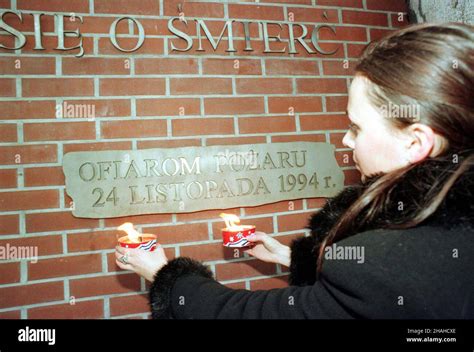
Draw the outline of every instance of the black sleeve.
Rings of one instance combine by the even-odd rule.
[[[150,300],[153,319],[300,319],[351,318],[350,314],[339,305],[325,287],[323,282],[318,281],[315,285],[302,287],[292,286],[287,288],[279,289],[252,291],[231,289],[212,279],[212,275],[208,268],[200,263],[189,258],[178,258],[171,261],[156,274],[155,279],[150,289]]]
[[[150,289],[152,318],[201,319],[346,319],[351,318],[389,319],[441,318],[440,312],[446,311],[446,302],[437,300],[437,292],[445,292],[449,303],[450,290],[446,290],[444,281],[436,279],[427,286],[422,283],[433,278],[433,272],[445,270],[445,245],[441,240],[434,262],[431,255],[420,256],[420,251],[424,249],[423,244],[433,236],[433,228],[427,227],[421,233],[418,229],[408,230],[375,230],[361,233],[338,242],[339,248],[356,248],[362,252],[361,260],[325,260],[322,271],[318,279],[313,285],[254,291],[231,289],[214,280],[211,271],[205,266],[198,262],[188,258],[179,258],[172,260],[157,273]],[[454,277],[449,285],[455,285],[457,271],[453,270],[443,276],[447,278]],[[462,309],[462,300],[458,301],[457,309]]]
[[[300,286],[313,285],[316,280],[316,271],[317,253],[316,242],[313,236],[296,238],[290,245],[291,250],[289,284],[295,286]]]

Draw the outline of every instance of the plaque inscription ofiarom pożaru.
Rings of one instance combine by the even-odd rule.
[[[65,154],[63,158],[63,170],[66,177],[66,191],[73,200],[72,209],[74,216],[89,218],[106,218],[130,215],[158,213],[182,213],[210,209],[220,209],[259,205],[285,200],[318,197],[330,197],[336,195],[344,186],[344,174],[336,162],[334,154],[335,147],[329,143],[309,142],[283,143],[227,146],[194,147],[84,152],[73,152]]]

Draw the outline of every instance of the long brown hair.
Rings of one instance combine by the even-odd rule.
[[[371,103],[379,109],[387,104],[412,106],[416,105],[419,109],[418,119],[414,121],[413,116],[393,118],[389,121],[395,127],[400,129],[416,122],[425,124],[444,137],[445,144],[437,157],[446,158],[459,156],[462,160],[440,179],[422,180],[414,180],[410,182],[433,182],[425,193],[424,198],[419,211],[406,214],[404,218],[384,227],[387,228],[408,228],[416,226],[432,215],[443,201],[452,186],[467,169],[474,165],[474,27],[458,23],[441,24],[428,24],[415,25],[394,32],[376,42],[369,44],[363,53],[355,70],[355,74],[367,78],[369,84],[367,91]],[[320,245],[316,271],[321,272],[325,248],[335,242],[345,237],[350,232],[377,218],[389,203],[392,191],[410,170],[418,166],[421,162],[378,176],[366,189],[362,194],[343,214]]]

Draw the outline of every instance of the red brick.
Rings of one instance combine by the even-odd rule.
[[[92,78],[52,78],[36,78],[32,79],[24,78],[22,81],[22,95],[25,97],[53,97],[76,96],[90,96],[94,94],[94,83]]]
[[[393,27],[397,27],[401,28],[410,25],[410,23],[408,20],[408,15],[405,13],[399,13],[395,14],[392,14],[391,17],[391,22]]]
[[[57,208],[59,205],[59,192],[56,190],[34,190],[30,191],[25,191],[3,192],[0,193],[0,211],[10,211],[21,210],[38,209]]]
[[[236,78],[236,86],[237,94],[288,94],[292,93],[292,83],[291,79],[287,78]]]
[[[284,215],[280,215],[277,217],[278,225],[278,231],[283,232],[299,230],[303,230],[307,226],[310,216],[313,212],[304,212],[302,213],[297,213]]]
[[[267,117],[261,116],[263,117],[241,117],[238,119],[239,125],[239,132],[244,134],[255,133],[266,133],[289,132],[293,132],[296,130],[296,126],[294,116],[277,116]]]
[[[16,81],[15,79],[7,78],[1,78],[0,81],[0,96],[3,97],[15,97],[16,93]]]
[[[232,118],[186,118],[182,119],[172,119],[172,126],[173,136],[183,136],[206,135],[211,135],[234,134],[234,123]]]
[[[347,108],[347,104],[348,98],[347,96],[327,96],[326,99],[326,108],[328,112],[345,112]]]
[[[140,291],[140,277],[134,273],[133,274],[113,275],[89,278],[72,280],[70,282],[70,294],[76,298],[89,297],[122,293],[128,293]]]
[[[393,32],[395,31],[393,30],[378,29],[370,28],[370,41],[375,41],[380,39]]]
[[[137,49],[133,51],[133,55],[149,54],[152,55],[160,55],[164,54],[164,38],[146,38],[141,46]],[[130,52],[124,52],[116,48],[108,37],[103,38],[99,38],[98,49],[99,54],[110,55],[130,55]],[[117,38],[117,42],[120,48],[127,50],[131,50],[137,46],[138,42],[138,35],[137,37],[127,38]]]
[[[104,318],[104,313],[103,309],[104,305],[103,300],[92,300],[88,301],[74,302],[74,304],[69,303],[52,305],[28,309],[28,319],[99,319]]]
[[[180,247],[180,255],[184,257],[189,257],[199,261],[210,261],[223,260],[236,259],[240,258],[244,256],[244,252],[237,248],[227,248],[222,245],[222,242],[218,242],[219,243],[204,244],[188,246],[184,246]]]
[[[112,249],[117,245],[118,239],[121,235],[118,230],[112,230],[108,231],[95,231],[91,232],[81,233],[68,234],[67,238],[68,248],[68,252],[92,251],[103,250],[108,250]]]
[[[165,78],[105,78],[100,80],[100,96],[110,96],[119,95],[126,96],[149,95],[163,95],[166,93]]]
[[[115,316],[128,315],[138,313],[147,313],[150,311],[148,295],[144,294],[138,295],[132,295],[121,297],[112,297],[110,300],[110,315]]]
[[[63,75],[117,75],[122,74],[126,75],[130,74],[130,69],[128,68],[130,64],[130,59],[126,58],[107,58],[87,57],[83,57],[79,59],[74,57],[63,58],[62,67]]]
[[[0,245],[5,247],[8,243],[10,246],[23,247],[38,247],[38,256],[42,256],[59,254],[63,253],[62,241],[62,237],[59,235],[48,235],[46,236],[42,236],[28,237],[22,236],[19,238],[4,240],[0,240]]]
[[[260,60],[252,59],[222,59],[203,59],[202,61],[203,74],[224,75],[261,75],[261,64]]]
[[[195,223],[193,224],[185,224],[166,226],[151,227],[149,228],[143,229],[143,232],[155,234],[157,235],[157,241],[162,244],[170,244],[187,242],[202,241],[209,240],[207,225],[206,223]]]
[[[339,166],[344,167],[351,166],[355,166],[354,160],[353,159],[353,155],[352,151],[341,151],[335,153],[335,157],[339,165]]]
[[[361,8],[363,7],[362,0],[318,0],[318,5],[323,6],[329,6],[348,7],[357,7]]]
[[[297,89],[299,93],[347,93],[347,84],[345,79],[329,78],[300,78],[296,80],[297,85]]]
[[[72,216],[71,212],[65,211],[63,212],[56,212],[40,213],[26,214],[26,229],[28,233],[52,231],[62,231],[70,229],[91,229],[99,227],[99,221],[95,219],[91,219],[77,218]]]
[[[267,75],[306,75],[304,76],[312,75],[316,76],[319,75],[319,71],[318,62],[315,60],[306,60],[284,59],[265,59],[265,71]]]
[[[360,172],[356,169],[351,169],[353,170],[343,170],[345,177],[344,185],[347,186],[351,185],[360,184],[361,180],[361,176]]]
[[[40,2],[25,0],[17,0],[17,9],[20,10],[45,11],[55,12],[80,13],[89,13],[89,2],[86,0],[77,0],[70,2],[66,2],[62,0],[43,0]]]
[[[208,98],[204,99],[205,115],[229,115],[252,114],[265,113],[264,105],[264,101],[263,97],[259,97],[245,98],[237,97],[239,98]]]
[[[64,300],[64,289],[63,282],[49,282],[39,284],[23,285],[0,288],[0,308],[4,308],[15,307],[34,304],[47,302],[49,301]]]
[[[347,129],[347,127],[350,122],[346,115],[307,115],[303,116],[300,116],[300,125],[302,131],[329,130],[336,129]]]
[[[136,58],[135,61],[135,73],[139,75],[146,74],[198,74],[198,64],[197,59],[189,58]]]
[[[321,97],[313,96],[308,97],[306,96],[287,96],[283,97],[269,97],[268,99],[269,113],[285,113],[287,114],[292,112],[296,114],[296,113],[309,112],[318,112],[322,111],[322,104]]]
[[[95,122],[72,122],[60,122],[24,124],[24,137],[25,141],[49,141],[86,139],[95,140]]]
[[[194,115],[200,115],[200,100],[196,98],[164,98],[162,99],[137,99],[137,116],[161,116]]]
[[[407,12],[407,6],[404,0],[367,0],[367,9],[374,10],[390,11],[399,12]]]
[[[283,276],[279,277],[276,277],[264,279],[255,280],[251,280],[250,283],[250,288],[252,291],[259,290],[267,290],[279,288],[283,288],[288,287],[288,276]]]
[[[155,224],[159,223],[159,224],[171,222],[172,220],[171,214],[152,214],[150,215],[142,215],[130,216],[114,218],[104,219],[106,227],[116,227],[120,226],[123,222],[131,222],[136,225]]]
[[[139,2],[131,2],[127,0],[94,0],[94,13],[122,14],[153,15],[158,16],[160,10],[159,6],[159,2],[152,0],[142,0]]]
[[[17,170],[15,169],[0,169],[0,188],[16,188],[17,186]]]
[[[229,78],[204,78],[170,78],[170,93],[173,95],[198,95],[221,94],[232,94],[232,80]]]
[[[39,118],[43,119],[50,118],[55,118],[56,105],[54,101],[17,101],[2,101],[2,108],[0,111],[0,120],[21,119],[35,119]]]
[[[137,144],[137,149],[163,148],[176,148],[194,146],[201,146],[201,140],[196,138],[191,139],[172,139],[160,140],[138,141]]]
[[[349,61],[345,60],[343,61],[323,60],[323,75],[337,75],[354,76],[354,69],[357,63],[353,61]],[[347,88],[346,88],[341,92],[347,92]],[[344,83],[345,88],[347,83]]]
[[[271,275],[276,273],[276,268],[275,264],[271,263],[267,263],[257,260],[248,260],[250,261],[232,263],[218,264],[216,266],[216,280],[228,280],[248,277],[261,276]]]
[[[324,8],[313,9],[305,7],[291,8],[287,8],[288,18],[291,19],[290,15],[293,14],[293,22],[307,22],[330,23],[337,23],[339,22],[337,10],[331,9],[322,9]],[[308,31],[312,31],[311,27]]]
[[[0,315],[0,319],[21,319],[21,311],[19,310],[13,310],[15,311],[11,311],[1,312]]]
[[[17,125],[15,124],[0,124],[0,143],[11,142],[16,142],[17,140]]]
[[[0,272],[2,273],[0,276],[0,284],[8,284],[20,282],[20,263],[18,262],[6,263],[1,263],[0,261]]]
[[[356,24],[368,25],[375,26],[388,26],[388,19],[387,14],[383,13],[373,13],[362,11],[349,11],[343,10],[342,15],[343,23]]]
[[[312,209],[320,209],[326,204],[327,200],[326,198],[312,198],[306,200],[307,204],[307,208]]]
[[[337,149],[338,148],[345,148],[344,144],[342,142],[345,133],[331,133],[330,136],[330,143],[335,145]]]
[[[206,145],[208,146],[219,145],[230,145],[253,144],[257,144],[266,143],[266,137],[264,136],[250,136],[246,137],[237,137],[215,138],[207,138],[206,141]]]
[[[348,43],[347,46],[348,57],[353,58],[359,58],[366,46],[366,44],[352,44]]]
[[[272,136],[271,139],[272,143],[291,142],[299,142],[303,141],[314,142],[326,142],[326,138],[324,134],[299,134],[295,135],[290,135]]]
[[[293,201],[285,201],[274,203],[253,207],[249,207],[245,208],[245,213],[247,216],[250,215],[271,214],[276,213],[292,211],[301,210],[302,208],[302,200],[295,200]]]
[[[57,277],[62,277],[101,272],[102,270],[102,260],[100,254],[86,254],[88,255],[68,256],[64,256],[59,258],[45,259],[41,259],[36,263],[28,263],[28,272],[29,280],[34,280]]]
[[[106,121],[101,123],[101,138],[123,138],[146,137],[155,137],[166,136],[167,134],[166,120],[162,119],[156,120],[143,120],[121,121]]]
[[[19,219],[18,215],[0,215],[0,235],[3,235],[18,234],[19,230]]]
[[[229,18],[242,19],[252,19],[267,20],[284,21],[284,14],[283,7],[271,6],[245,5],[237,4],[233,4],[228,4]]]
[[[366,27],[346,27],[336,26],[335,29],[336,33],[333,32],[331,28],[323,27],[319,30],[319,40],[329,40],[334,41],[332,40],[343,41],[359,41],[366,42],[367,38]]]
[[[71,118],[81,118],[98,117],[96,118],[105,117],[129,117],[131,113],[130,99],[109,99],[97,100],[81,99],[79,100],[71,100],[63,102],[63,109],[65,117],[68,118],[67,113],[69,106],[73,106],[79,110],[77,113],[80,116],[68,117]],[[81,116],[85,113],[81,111],[93,112],[95,116]]]
[[[8,9],[11,8],[11,4],[10,0],[0,0],[0,8],[4,9]]]
[[[24,182],[26,187],[48,186],[57,185],[64,185],[65,183],[62,167],[44,167],[26,168],[24,171]]]
[[[88,151],[111,150],[131,150],[132,146],[131,142],[127,141],[128,142],[122,141],[124,142],[113,142],[91,143],[83,143],[63,144],[63,152],[66,153],[76,151]]]
[[[163,2],[163,10],[164,16],[178,16],[178,4],[182,3],[182,10],[185,17],[211,17],[224,18],[224,5],[216,2],[206,2],[205,4],[197,2],[188,2],[184,3],[180,0],[168,0]]]

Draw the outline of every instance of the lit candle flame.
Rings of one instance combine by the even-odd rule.
[[[236,223],[240,223],[240,221],[239,217],[233,214],[222,213],[221,212],[220,217],[222,217],[226,225],[226,228],[229,230],[233,231],[237,231],[241,229],[242,227],[238,225],[236,225]]]
[[[126,232],[130,241],[134,243],[140,243],[142,240],[141,235],[138,231],[134,229],[133,224],[134,223],[127,222],[125,223],[124,223],[117,228],[119,230]]]

